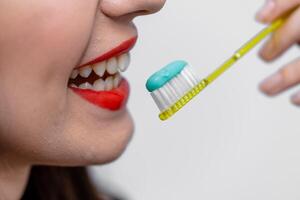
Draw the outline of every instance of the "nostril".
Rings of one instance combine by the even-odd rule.
[[[132,18],[137,17],[135,16],[139,16],[151,14],[148,10],[138,10],[140,11],[136,11],[129,14]]]
[[[140,11],[136,11],[131,14],[139,15],[142,15],[149,14],[149,10],[138,10]]]

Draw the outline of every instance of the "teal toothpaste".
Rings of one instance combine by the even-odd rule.
[[[179,60],[181,61],[175,61],[169,64],[159,71],[155,73],[147,80],[146,87],[149,92],[152,92],[162,87],[176,76],[181,73],[182,70],[186,67],[188,63],[185,61]]]

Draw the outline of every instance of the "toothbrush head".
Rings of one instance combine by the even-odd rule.
[[[195,96],[203,89],[209,84],[204,80],[199,83],[199,81],[189,66],[187,62],[181,60],[179,61],[175,61],[169,64],[157,72],[152,75],[148,80],[146,84],[146,88],[150,93],[161,113],[160,112],[159,118],[162,120],[167,120],[172,116],[191,100]]]

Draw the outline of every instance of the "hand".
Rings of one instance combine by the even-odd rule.
[[[276,59],[280,56],[292,46],[300,43],[300,0],[268,0],[263,8],[257,15],[257,20],[263,23],[270,23],[290,10],[295,9],[293,13],[289,16],[286,22],[280,29],[275,32],[272,36],[266,43],[260,52],[260,57],[264,60],[268,62],[272,61]],[[270,96],[274,96],[300,83],[300,57],[292,62],[283,67],[277,72],[273,75],[268,78],[260,85],[260,89],[266,94]],[[291,101],[295,104],[300,106],[300,91],[291,97]]]

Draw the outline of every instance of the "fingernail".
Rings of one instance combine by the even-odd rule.
[[[264,80],[261,84],[261,90],[266,93],[270,95],[273,95],[280,91],[281,85],[283,80],[281,74],[277,73]]]
[[[265,22],[272,12],[274,10],[275,6],[275,1],[273,0],[267,0],[265,4],[262,9],[258,12],[257,17],[256,17],[258,21]]]

